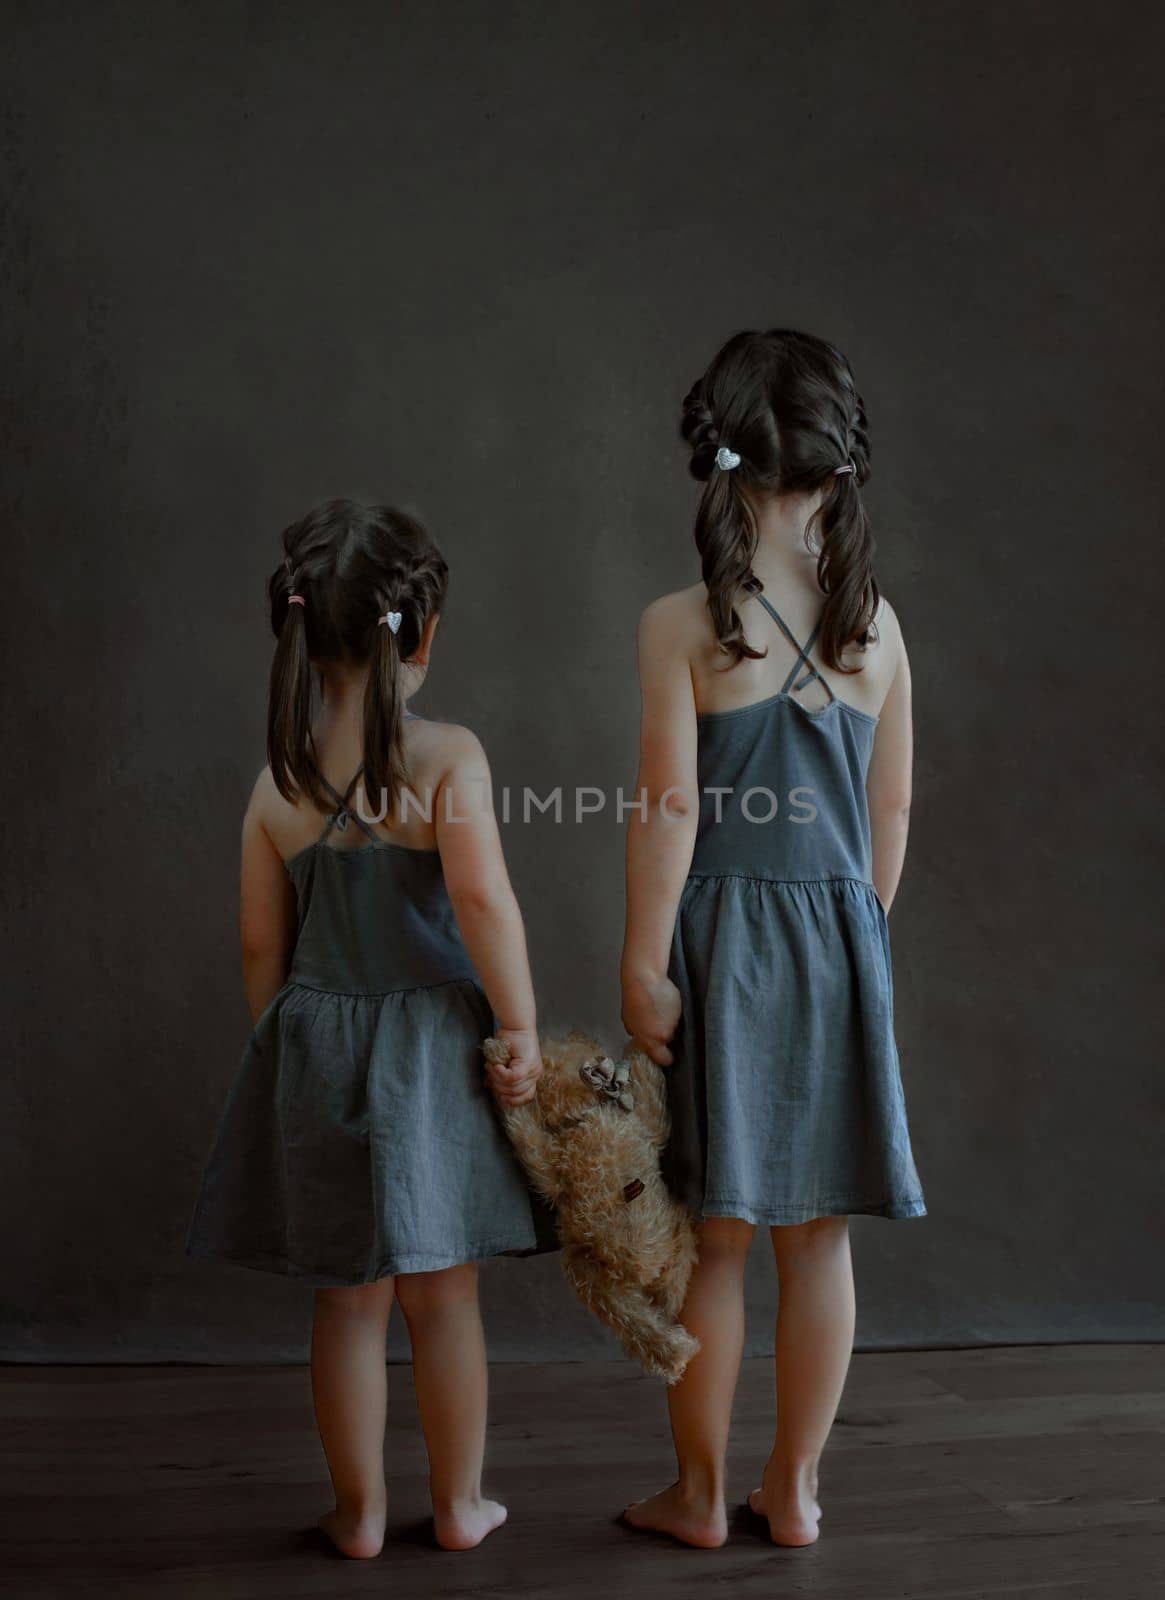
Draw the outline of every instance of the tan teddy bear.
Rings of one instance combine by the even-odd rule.
[[[649,1058],[633,1048],[627,1060],[614,1063],[592,1039],[573,1033],[565,1040],[544,1040],[541,1046],[544,1070],[534,1099],[504,1113],[505,1127],[533,1187],[556,1208],[564,1274],[582,1300],[619,1337],[626,1350],[651,1373],[675,1383],[699,1348],[699,1341],[677,1321],[697,1251],[694,1221],[684,1206],[669,1195],[659,1172],[659,1153],[668,1138],[669,1124],[663,1073]],[[505,1042],[490,1038],[484,1046],[488,1060],[506,1061]]]

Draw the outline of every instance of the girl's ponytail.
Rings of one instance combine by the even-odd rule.
[[[277,570],[269,585],[273,624],[277,632],[277,642],[270,675],[268,706],[267,745],[268,764],[279,793],[292,804],[304,792],[315,795],[318,784],[310,759],[310,737],[312,689],[306,596],[297,592],[287,567]],[[281,624],[276,622],[280,608],[283,613]]]
[[[846,401],[845,440],[847,459],[840,476],[836,470],[818,513],[820,548],[817,566],[819,585],[826,596],[819,635],[819,647],[823,663],[837,671],[859,670],[843,665],[843,653],[853,643],[864,649],[869,642],[881,594],[874,572],[875,541],[860,487],[869,477],[869,441],[864,407],[846,364],[842,389]]]
[[[873,569],[875,546],[870,523],[856,478],[851,475],[839,479],[820,509],[821,550],[818,559],[818,581],[826,596],[818,639],[822,660],[834,670],[853,671],[842,664],[843,652],[853,643],[864,649],[869,642],[881,593]]]
[[[689,467],[692,476],[705,484],[696,515],[695,540],[701,559],[702,573],[708,596],[708,605],[719,647],[733,657],[733,666],[745,657],[759,658],[763,653],[749,646],[736,607],[737,596],[751,578],[758,533],[749,505],[740,490],[737,472],[722,470],[716,458],[721,447],[719,429],[699,383],[685,397],[680,432],[692,450]]]
[[[363,707],[363,786],[372,815],[390,816],[408,780],[403,741],[404,699],[402,678],[406,629],[411,650],[421,642],[414,618],[405,614],[403,601],[398,594],[378,618],[371,647]]]

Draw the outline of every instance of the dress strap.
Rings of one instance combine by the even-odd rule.
[[[317,763],[313,763],[322,786],[336,802],[337,809],[328,815],[325,827],[320,836],[321,842],[328,837],[334,827],[341,832],[346,831],[349,821],[354,821],[373,843],[381,842],[371,828],[350,804],[351,799],[363,770],[363,763],[357,770],[343,794],[334,788],[323,774]]]
[[[757,589],[754,596],[776,624],[797,653],[797,657],[779,693],[786,694],[792,689],[799,691],[805,688],[815,679],[819,680],[832,702],[835,696],[829,684],[810,659],[810,653],[821,627],[821,617],[817,620],[804,646],[799,643],[791,630],[765,596]],[[803,666],[809,670],[799,683],[793,683]]]

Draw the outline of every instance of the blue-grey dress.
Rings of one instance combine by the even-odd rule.
[[[319,841],[286,861],[297,896],[298,932],[288,979],[259,1019],[243,1055],[208,1163],[187,1238],[187,1252],[286,1274],[323,1286],[364,1284],[389,1274],[436,1270],[502,1252],[523,1253],[546,1244],[546,1222],[535,1228],[534,1203],[484,1082],[481,1043],[493,1030],[493,1017],[458,933],[437,852],[393,845],[378,838],[349,805],[355,779],[344,796],[329,788],[338,805]],[[361,847],[340,848],[328,841],[333,829],[355,823],[369,836]]]
[[[809,658],[818,628],[802,648],[764,596],[756,596],[798,653],[782,691],[756,704],[698,717],[699,822],[693,860],[678,910],[669,972],[682,997],[682,1017],[667,1078],[673,1126],[664,1169],[671,1187],[698,1215],[733,1217],[764,1225],[795,1224],[826,1215],[863,1213],[903,1219],[926,1213],[913,1158],[894,1034],[891,958],[885,914],[872,884],[866,777],[878,719],[836,698]],[[817,677],[830,696],[821,710],[808,709],[796,694]]]

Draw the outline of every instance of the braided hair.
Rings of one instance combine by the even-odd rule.
[[[426,623],[443,605],[448,583],[448,566],[422,525],[407,515],[388,506],[365,506],[340,498],[322,504],[283,532],[284,559],[268,580],[271,624],[277,640],[269,687],[267,751],[273,779],[280,793],[293,803],[304,793],[325,810],[329,805],[311,750],[312,663],[330,661],[369,667],[363,705],[363,781],[366,794],[393,809],[408,778],[403,747],[404,696],[403,665],[419,648]],[[379,620],[392,612],[400,615],[394,628]]]
[[[789,330],[740,333],[726,343],[684,399],[680,430],[691,451],[689,471],[705,485],[696,515],[695,536],[718,645],[736,662],[764,654],[748,645],[736,606],[741,591],[757,583],[752,568],[759,537],[752,502],[764,494],[824,489],[824,499],[805,532],[809,549],[815,525],[820,539],[816,576],[826,598],[819,637],[822,660],[834,671],[857,671],[841,662],[847,646],[869,644],[880,595],[873,569],[874,541],[860,490],[868,479],[870,452],[865,410],[846,356],[821,339]],[[737,466],[724,471],[716,459],[723,448],[740,458]]]

